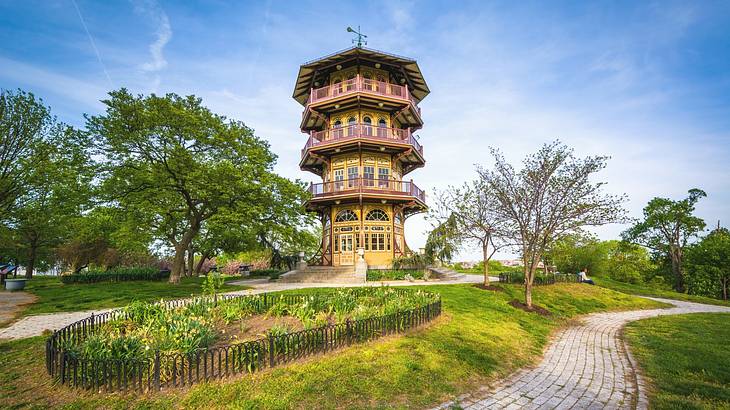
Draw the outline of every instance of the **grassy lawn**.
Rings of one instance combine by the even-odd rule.
[[[730,336],[730,314],[692,314],[660,317],[633,322],[628,325],[626,333],[630,344],[637,359],[653,386],[650,396],[650,403],[653,408],[712,409],[730,409],[730,350],[726,347]]]
[[[194,278],[182,278],[181,283],[173,286],[165,281],[139,281],[95,283],[87,284],[64,284],[56,277],[36,277],[26,283],[26,291],[34,295],[39,299],[34,303],[26,306],[21,315],[87,310],[123,306],[134,300],[154,300],[162,298],[169,299],[183,297],[201,293],[204,277]],[[245,289],[245,287],[226,285],[224,291]],[[231,277],[226,280],[236,280],[240,277]]]
[[[656,297],[679,300],[693,302],[726,306],[730,306],[730,301],[724,301],[712,298],[681,293],[666,289],[661,289],[642,284],[633,284],[616,281],[608,278],[594,277],[593,278],[597,285],[620,292],[635,295]]]
[[[444,315],[425,328],[344,349],[334,354],[316,356],[303,361],[255,374],[196,386],[184,391],[171,391],[141,397],[112,395],[96,395],[53,385],[44,375],[43,337],[0,344],[0,368],[8,370],[0,373],[0,402],[8,405],[67,406],[75,408],[116,407],[164,408],[169,406],[194,408],[421,408],[435,405],[471,390],[539,359],[551,333],[577,315],[596,311],[655,308],[662,304],[594,286],[575,284],[560,284],[536,288],[535,303],[552,311],[553,317],[544,317],[512,308],[507,302],[521,297],[521,287],[505,284],[505,292],[484,291],[468,285],[428,286],[428,290],[441,293]]]

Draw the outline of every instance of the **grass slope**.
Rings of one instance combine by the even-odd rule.
[[[0,343],[0,368],[9,370],[0,374],[0,402],[10,405],[69,406],[74,408],[123,407],[163,408],[170,406],[198,408],[419,408],[436,405],[514,371],[539,359],[551,333],[577,315],[596,311],[656,308],[662,304],[594,286],[575,284],[562,284],[535,289],[535,303],[548,308],[555,316],[548,318],[524,312],[507,305],[510,300],[521,298],[522,288],[515,285],[505,285],[505,292],[484,291],[468,285],[430,286],[426,289],[442,294],[444,315],[428,327],[408,333],[350,347],[328,356],[319,355],[306,360],[257,374],[197,386],[185,391],[173,391],[139,398],[114,395],[108,396],[75,391],[50,383],[43,371],[43,338],[36,338],[18,342]]]
[[[176,285],[170,284],[166,281],[145,281],[105,282],[86,284],[64,284],[56,277],[36,277],[26,283],[26,291],[35,295],[39,299],[34,303],[26,306],[22,311],[21,315],[87,310],[123,306],[135,300],[147,301],[151,300],[179,298],[201,293],[204,277],[192,278],[182,278],[180,284]],[[222,291],[240,290],[246,287],[226,285]],[[232,280],[241,278],[228,278]]]
[[[609,278],[597,277],[593,278],[597,285],[620,292],[635,295],[665,298],[693,302],[716,305],[726,306],[730,306],[730,301],[725,301],[703,296],[691,295],[680,293],[667,289],[661,289],[642,284],[632,284],[613,280]]]
[[[650,395],[651,407],[659,409],[730,409],[730,350],[726,347],[730,336],[730,314],[692,314],[660,317],[638,321],[628,324],[626,334],[636,358],[653,385]]]

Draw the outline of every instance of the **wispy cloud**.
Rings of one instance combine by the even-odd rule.
[[[145,17],[153,21],[157,27],[155,41],[149,45],[149,49],[152,59],[141,66],[144,71],[152,72],[156,72],[161,70],[167,66],[167,61],[164,55],[164,49],[172,37],[172,31],[168,16],[155,0],[139,0],[134,2],[134,8],[136,13]]]
[[[106,67],[101,57],[101,55],[96,45],[95,41],[88,28],[84,18],[80,9],[77,4],[76,0],[72,0],[72,2],[82,25],[90,42],[92,48],[102,68],[104,74],[108,82],[108,85],[112,88],[114,88],[113,83]]]

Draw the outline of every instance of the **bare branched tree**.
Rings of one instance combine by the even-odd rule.
[[[496,163],[492,170],[480,168],[479,173],[483,182],[495,196],[500,217],[509,221],[509,230],[522,254],[525,279],[525,305],[532,307],[532,287],[539,262],[550,244],[566,235],[579,232],[582,228],[626,221],[625,211],[622,205],[626,199],[625,195],[615,196],[603,192],[604,182],[591,182],[590,177],[605,168],[608,158],[604,156],[575,157],[572,150],[557,140],[545,145],[537,152],[526,157],[521,170],[517,171],[506,160],[498,149],[490,149]]]
[[[476,244],[480,249],[484,266],[484,285],[489,287],[489,261],[498,250],[508,246],[506,230],[509,220],[504,217],[503,213],[499,213],[499,204],[496,200],[496,196],[485,182],[479,179],[459,187],[450,186],[445,191],[436,194],[436,205],[432,210],[431,217],[442,222],[450,218],[454,218],[456,226],[452,231],[458,243]]]

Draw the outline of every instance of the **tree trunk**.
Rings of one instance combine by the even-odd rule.
[[[180,282],[180,278],[185,268],[186,257],[186,252],[191,246],[193,240],[198,233],[200,226],[200,221],[194,220],[191,223],[191,228],[186,231],[178,243],[173,241],[175,249],[175,255],[173,261],[172,268],[169,280],[169,283],[177,284]]]
[[[186,276],[190,277],[193,275],[194,263],[194,255],[195,253],[191,245],[188,247],[187,256],[187,263]]]
[[[33,275],[35,267],[35,263],[37,258],[37,245],[31,243],[29,256],[28,261],[26,268],[25,277],[27,279],[31,279]]]
[[[195,276],[199,276],[202,270],[202,268],[205,262],[209,257],[206,253],[202,253],[199,261],[196,265],[195,270]]]
[[[723,300],[727,301],[728,299],[728,278],[723,277],[721,281],[722,282],[722,286]]]
[[[681,250],[676,247],[670,247],[670,254],[671,270],[675,280],[675,289],[677,292],[684,293],[685,289],[684,279],[681,268]]]
[[[489,262],[488,245],[483,245],[483,253],[484,275],[484,286],[486,287],[490,285],[489,270]]]

